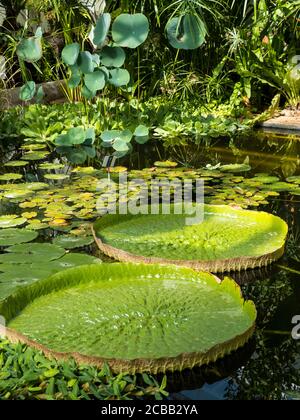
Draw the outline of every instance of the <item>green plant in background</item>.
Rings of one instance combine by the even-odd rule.
[[[85,130],[83,127],[75,127],[68,130],[67,134],[61,135],[56,138],[55,143],[57,147],[56,150],[60,155],[65,156],[70,163],[81,164],[85,162],[89,158],[93,159],[96,155],[96,150],[94,146],[95,138],[95,131],[92,127]]]

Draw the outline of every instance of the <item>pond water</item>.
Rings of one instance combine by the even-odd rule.
[[[300,177],[300,137],[293,135],[272,134],[263,132],[256,132],[243,138],[232,140],[217,139],[200,141],[197,146],[181,147],[171,151],[155,146],[147,146],[133,154],[127,165],[133,169],[151,167],[155,160],[173,159],[190,168],[192,176],[193,168],[203,168],[210,164],[210,170],[206,169],[200,174],[206,178],[206,198],[208,202],[217,203],[237,204],[250,209],[259,209],[278,215],[287,221],[290,230],[286,253],[282,259],[271,267],[230,275],[241,285],[245,298],[254,300],[258,310],[257,330],[251,342],[244,348],[216,363],[206,367],[169,375],[168,387],[171,399],[178,400],[225,399],[300,398],[300,342],[292,338],[293,318],[300,313]],[[66,234],[70,240],[70,231],[84,242],[64,247],[77,255],[70,260],[79,259],[79,254],[90,254],[91,258],[98,257],[105,261],[111,261],[90,244],[89,224],[97,215],[95,211],[95,195],[98,173],[94,171],[73,174],[71,187],[67,180],[45,177],[41,164],[46,160],[32,159],[27,155],[28,166],[1,167],[1,175],[14,173],[21,174],[28,184],[25,193],[20,180],[15,179],[2,180],[1,191],[0,215],[11,215],[14,220],[19,220],[38,233],[37,242],[49,242],[53,240],[62,247],[61,237]],[[6,279],[12,281],[14,287],[20,284],[20,274],[10,271],[10,261],[1,260],[4,274],[0,274],[0,293],[11,293]],[[251,165],[251,171],[235,168],[220,175],[219,165],[237,164]],[[40,251],[37,255],[39,270],[47,272],[49,260],[39,260],[50,254],[46,247],[44,253]],[[2,150],[2,158],[5,162],[20,160],[12,144],[10,151]],[[39,186],[32,190],[32,182],[42,182]],[[50,265],[57,267],[57,260],[54,256]],[[47,156],[46,162],[51,160],[51,156]],[[5,248],[1,248],[1,253],[5,254]],[[36,261],[34,257],[31,271]],[[49,169],[50,174],[55,170]]]

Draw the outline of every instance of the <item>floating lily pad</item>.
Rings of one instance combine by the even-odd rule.
[[[297,185],[292,183],[282,182],[277,182],[272,184],[272,190],[276,192],[288,192],[292,191],[297,188]],[[268,189],[271,187],[269,186],[264,186],[264,189]]]
[[[21,160],[17,161],[12,161],[8,162],[3,166],[10,167],[23,167],[29,164],[30,163],[26,161],[22,161]]]
[[[43,349],[59,359],[66,356],[58,353],[69,353],[82,363],[102,366],[104,362],[108,363],[114,372],[128,372],[133,373],[146,371],[154,373],[192,368],[215,361],[246,343],[253,333],[255,326],[256,310],[253,302],[243,300],[240,289],[233,280],[226,279],[220,284],[213,275],[182,268],[121,264],[101,264],[70,269],[19,290],[0,304],[0,312],[8,322],[7,336]]]
[[[8,253],[0,255],[0,263],[9,263],[14,262],[17,264],[30,264],[38,262],[43,262],[52,261],[57,259],[61,257],[65,254],[65,250],[57,246],[51,244],[43,243],[30,243],[30,245],[26,244],[15,245],[6,249]]]
[[[66,166],[63,164],[47,163],[43,163],[43,164],[38,165],[39,169],[46,170],[56,170],[64,168]]]
[[[58,246],[62,247],[66,249],[73,249],[83,247],[90,245],[95,242],[93,237],[83,237],[72,235],[62,235],[64,236],[59,236],[53,240],[53,243]]]
[[[281,180],[279,178],[275,176],[271,176],[265,175],[266,176],[261,175],[259,176],[255,176],[253,179],[253,181],[264,184],[272,184],[276,183]]]
[[[2,215],[4,216],[0,216],[0,228],[10,228],[18,226],[20,226],[26,223],[27,219],[20,217],[19,217],[16,215]]]
[[[226,165],[220,166],[220,170],[223,172],[229,172],[233,173],[246,172],[250,171],[252,169],[250,165],[246,164],[228,164],[230,165]]]
[[[20,174],[12,173],[7,173],[3,175],[0,175],[0,181],[8,181],[19,180],[23,178],[24,177]]]
[[[10,246],[18,244],[27,243],[32,241],[36,239],[38,235],[36,232],[33,232],[29,230],[9,228],[9,229],[0,230],[0,246]]]
[[[287,177],[287,182],[292,183],[298,184],[299,186],[300,182],[300,176],[292,176],[288,178]]]
[[[76,267],[84,265],[99,264],[103,263],[102,262],[99,258],[96,258],[86,254],[74,253],[70,253],[57,260],[51,262],[49,265],[53,272],[57,272],[62,270]]]
[[[43,176],[45,177],[43,178],[50,180],[60,181],[64,180],[69,179],[70,176],[66,174],[47,174]]]
[[[167,160],[168,161],[160,162],[158,161],[154,163],[154,166],[164,168],[170,168],[178,166],[178,163]]]
[[[182,265],[210,272],[221,272],[266,266],[283,255],[285,242],[288,230],[287,224],[280,218],[267,213],[241,210],[226,206],[210,206],[196,205],[197,213],[192,216],[185,214],[164,214],[115,215],[109,214],[101,218],[94,227],[99,247],[102,251],[111,257],[124,261]],[[177,208],[171,207],[172,212],[181,210],[181,206]],[[143,210],[151,211],[147,208]]]
[[[31,152],[25,153],[23,157],[22,156],[22,161],[24,158],[25,162],[26,160],[33,161],[41,160],[46,158],[49,154],[49,152],[45,151],[37,151],[35,152]]]

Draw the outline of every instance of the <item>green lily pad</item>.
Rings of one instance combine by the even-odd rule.
[[[51,268],[53,273],[66,269],[72,268],[84,265],[99,264],[103,263],[102,262],[99,258],[96,258],[86,254],[74,253],[70,253],[57,260],[53,261],[49,264],[49,268]]]
[[[0,216],[0,228],[10,228],[23,225],[24,224],[27,222],[27,219],[20,217],[19,217],[16,215],[2,215],[4,216]]]
[[[297,185],[292,183],[282,182],[277,182],[272,184],[271,189],[276,192],[291,192],[298,187],[297,186]],[[268,185],[264,186],[264,189],[270,189],[270,186],[266,186]]]
[[[154,163],[154,166],[164,168],[172,168],[178,166],[178,163],[167,160],[168,161],[160,162],[158,161]]]
[[[252,169],[250,165],[246,164],[231,164],[227,165],[222,165],[220,168],[221,171],[224,172],[238,173],[243,172],[247,172],[251,170]]]
[[[37,238],[38,234],[29,230],[9,228],[9,229],[0,230],[0,246],[9,246],[18,244],[31,242]]]
[[[115,215],[109,214],[101,218],[94,226],[94,230],[98,238],[97,242],[101,250],[109,256],[123,261],[156,263],[181,265],[212,272],[221,272],[259,267],[269,264],[283,255],[285,242],[288,230],[287,224],[281,219],[269,213],[240,210],[227,206],[196,205],[197,212],[192,220],[187,214],[173,214],[175,210],[181,210],[181,206],[171,207],[171,214],[163,214]],[[150,214],[150,209],[146,209]]]
[[[45,159],[49,154],[49,152],[45,151],[39,151],[35,152],[31,152],[25,153],[23,157],[21,159],[27,161],[25,160],[33,161]]]
[[[43,163],[43,164],[38,165],[39,169],[46,170],[57,170],[62,169],[66,166],[63,164],[47,163]]]
[[[93,237],[86,237],[71,235],[62,235],[64,236],[59,236],[53,240],[53,244],[62,247],[66,249],[73,249],[83,247],[90,245],[95,242]]]
[[[29,162],[21,160],[17,161],[12,161],[5,163],[4,167],[24,167],[29,164]]]
[[[44,178],[49,180],[60,181],[64,180],[69,179],[70,176],[66,174],[47,174],[43,176],[45,177]]]
[[[271,176],[265,175],[267,176],[255,176],[253,179],[253,181],[264,184],[272,184],[276,183],[281,180],[277,177],[275,176]]]
[[[287,182],[292,183],[298,184],[299,186],[300,182],[300,176],[292,176],[288,178],[287,177]]]
[[[25,244],[15,245],[6,249],[8,253],[0,255],[0,263],[30,264],[34,263],[52,261],[57,259],[61,257],[65,254],[65,250],[57,246],[51,244],[43,243],[31,243],[29,244]]]
[[[220,284],[213,275],[182,268],[123,264],[101,264],[80,267],[68,270],[20,289],[13,295],[0,304],[0,312],[6,318],[9,329],[18,332],[20,341],[33,340],[32,346],[42,345],[48,352],[70,353],[76,358],[87,364],[102,365],[105,361],[114,372],[126,372],[133,373],[146,371],[154,373],[186,369],[213,362],[241,346],[249,340],[255,328],[256,312],[254,302],[243,300],[239,286],[232,279],[226,279]],[[55,355],[59,358],[66,355]]]
[[[23,175],[14,173],[7,173],[3,175],[0,175],[0,181],[10,181],[19,180],[23,178]]]

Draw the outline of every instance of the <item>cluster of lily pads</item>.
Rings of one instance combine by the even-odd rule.
[[[0,300],[8,296],[15,291],[18,287],[27,285],[62,270],[86,264],[93,264],[102,263],[99,259],[89,255],[80,253],[70,252],[90,245],[94,242],[93,237],[86,231],[84,227],[74,229],[69,233],[56,236],[51,243],[31,242],[39,239],[39,232],[31,230],[15,227],[26,220],[15,216],[1,216],[0,228],[0,247],[2,251],[0,255]]]

